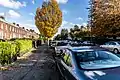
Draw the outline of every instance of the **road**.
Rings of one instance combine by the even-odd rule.
[[[47,46],[44,45],[33,51],[31,52],[34,54],[30,55],[27,59],[21,59],[16,62],[15,63],[15,64],[10,67],[9,68],[8,70],[0,71],[0,80],[59,80],[59,75],[55,68],[54,59],[53,61],[52,55],[52,51],[49,49],[48,51]]]

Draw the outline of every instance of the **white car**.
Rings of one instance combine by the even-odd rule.
[[[109,42],[108,42],[100,46],[101,47],[102,47],[114,52],[115,53],[119,53],[120,51],[120,42],[118,41],[111,41]]]
[[[61,53],[61,50],[65,48],[71,47],[69,43],[65,42],[57,42],[57,44],[55,48],[55,53],[57,54]]]

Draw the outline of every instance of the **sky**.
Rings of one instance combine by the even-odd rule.
[[[0,15],[5,16],[6,21],[13,23],[14,22],[20,24],[20,25],[25,27],[26,28],[31,29],[29,28],[36,30],[34,31],[39,32],[36,26],[35,25],[34,17],[36,12],[36,10],[37,8],[42,6],[43,1],[46,1],[44,0],[0,0]],[[64,28],[70,29],[71,28],[76,24],[79,26],[82,25],[86,25],[88,20],[88,10],[85,8],[88,8],[88,1],[90,0],[56,0],[59,4],[60,8],[63,13],[63,18],[61,27],[59,28],[58,33],[60,33],[61,29]]]

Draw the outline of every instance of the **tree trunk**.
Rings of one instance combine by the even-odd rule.
[[[47,51],[49,48],[49,38],[47,38]]]
[[[47,40],[47,44],[49,47],[49,37]]]

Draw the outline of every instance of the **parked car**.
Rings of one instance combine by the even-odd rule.
[[[63,53],[61,53],[61,57],[56,57],[56,61],[58,69],[63,77],[64,77],[65,80],[114,80],[112,79],[116,80],[120,80],[120,58],[116,56],[116,55],[111,52],[105,50],[105,49],[94,47],[77,47],[79,48],[75,47],[77,48],[70,48],[64,49]]]
[[[69,44],[73,47],[78,46],[78,47],[81,46],[98,46],[98,45],[89,41],[82,41],[84,42],[80,41],[78,42],[76,41],[73,42]]]
[[[81,44],[85,45],[96,46],[98,46],[98,44],[96,44],[90,41],[83,41],[83,43]]]
[[[56,41],[51,41],[49,45],[51,49],[54,49],[57,43]]]
[[[76,41],[71,41],[69,44],[73,47],[77,46],[81,46],[81,43]]]
[[[60,41],[58,42],[57,43],[55,47],[55,53],[58,54],[62,51],[61,50],[65,48],[70,47],[70,44],[66,42]]]
[[[115,53],[119,53],[120,51],[120,42],[118,41],[111,41],[109,42],[108,42],[100,46],[101,47],[102,47],[114,52]]]

